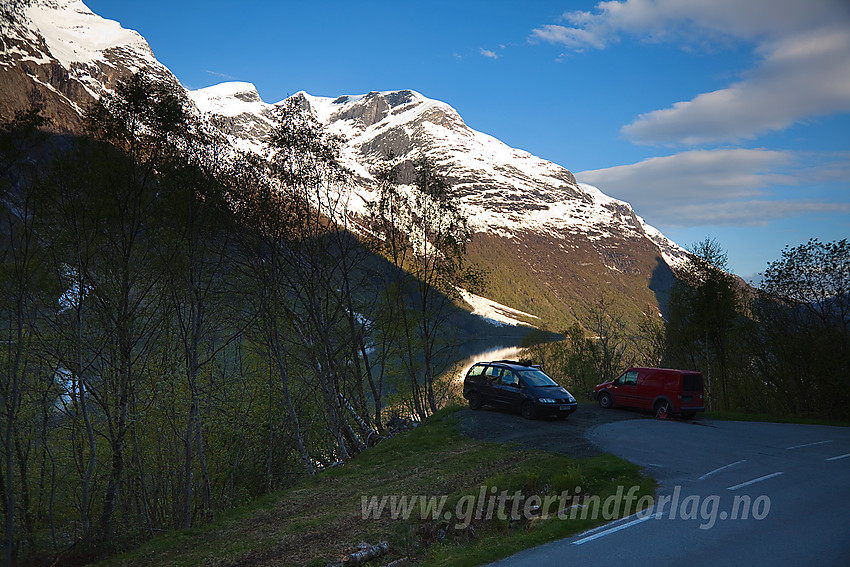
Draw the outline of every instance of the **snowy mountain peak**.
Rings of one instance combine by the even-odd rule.
[[[413,118],[425,114],[429,109],[439,106],[444,115],[452,115],[457,122],[463,124],[459,116],[449,105],[425,97],[419,93],[411,90],[374,92],[358,95],[344,95],[336,97],[318,97],[302,92],[295,96],[301,96],[307,101],[318,120],[350,139],[367,137],[372,133],[406,123],[410,123]]]
[[[146,40],[135,31],[123,28],[118,22],[102,18],[94,13],[80,0],[34,0],[10,9],[0,21],[3,49],[0,53],[0,69],[6,73],[0,86],[0,116],[13,115],[14,109],[27,105],[32,99],[45,102],[47,116],[57,130],[78,131],[86,107],[103,93],[112,90],[117,82],[143,69],[159,80],[179,85],[178,81],[166,67],[158,62]]]
[[[154,58],[151,49],[142,36],[134,31],[123,28],[118,22],[102,18],[96,15],[80,0],[38,0],[27,8],[27,15],[46,42],[52,56],[61,62],[64,67],[68,69],[76,63],[86,64],[105,60],[104,53],[112,49],[131,50],[148,58]]]
[[[628,203],[611,198],[595,187],[579,184],[567,169],[507,145],[495,138],[469,128],[451,106],[411,90],[396,90],[334,97],[313,96],[303,90],[290,97],[303,100],[307,109],[331,132],[343,135],[346,140],[342,153],[344,164],[356,173],[361,199],[352,200],[354,212],[364,212],[357,204],[368,199],[376,166],[390,153],[402,161],[413,161],[427,155],[458,190],[472,224],[477,230],[506,238],[517,238],[528,233],[545,234],[560,241],[574,234],[598,243],[624,236],[650,241],[669,264],[674,265],[682,250],[637,216]],[[274,108],[285,101],[274,104],[263,103],[252,83],[230,82],[190,92],[190,96],[200,110],[228,118],[227,128],[233,144],[245,150],[263,152],[265,140],[275,121]]]
[[[227,82],[188,92],[189,97],[196,105],[201,112],[208,112],[228,117],[237,116],[244,113],[260,113],[268,109],[269,105],[263,102],[256,88],[252,83],[244,82]]]

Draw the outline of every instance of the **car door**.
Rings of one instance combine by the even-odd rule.
[[[522,402],[524,398],[519,377],[516,373],[509,369],[505,368],[496,387],[498,391],[501,405],[513,408],[518,408]]]
[[[611,392],[614,397],[614,404],[623,406],[634,407],[639,404],[637,397],[637,388],[638,370],[629,370],[619,377],[612,383]]]
[[[664,377],[664,371],[651,370],[642,370],[638,378],[637,385],[635,392],[634,407],[645,409],[651,409],[654,401],[659,394]]]
[[[494,405],[502,405],[503,403],[499,382],[502,374],[503,368],[498,366],[488,366],[484,372],[484,378],[481,382],[480,394],[482,398],[482,402]]]

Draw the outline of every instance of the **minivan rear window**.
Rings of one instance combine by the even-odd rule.
[[[468,373],[469,376],[476,376],[481,375],[486,367],[485,365],[477,365],[479,364],[472,366]]]
[[[702,377],[700,374],[683,374],[682,381],[683,379],[683,391],[702,391],[703,388]]]

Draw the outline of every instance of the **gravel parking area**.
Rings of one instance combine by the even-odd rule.
[[[616,408],[605,410],[594,404],[580,404],[577,411],[564,420],[552,418],[546,419],[527,420],[512,412],[489,408],[474,411],[467,408],[459,411],[460,420],[458,426],[462,433],[478,440],[507,444],[511,444],[583,458],[600,454],[604,452],[586,438],[585,433],[594,426],[610,422],[634,419],[653,419],[649,413]]]

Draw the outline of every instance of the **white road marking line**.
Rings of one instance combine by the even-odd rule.
[[[634,519],[646,513],[651,515],[650,509],[644,509],[631,515],[630,515],[590,529],[578,534],[578,537],[583,537],[591,535],[601,531],[610,529],[616,525],[632,521]]]
[[[597,533],[572,542],[572,545],[580,545],[593,540],[603,537],[632,526],[661,516],[664,513],[658,512],[657,513],[630,521],[626,523]]]
[[[846,454],[845,454],[829,458],[825,459],[828,461],[833,461],[850,457],[850,453]]]
[[[746,460],[739,460],[739,461],[728,464],[711,471],[699,477],[699,480],[704,480],[722,471],[740,464],[747,462]]]
[[[601,525],[590,529],[577,535],[580,537],[586,537],[605,530],[611,529],[615,525],[617,525],[633,520],[631,519],[637,517],[637,514],[632,514],[630,516],[618,519],[606,524]]]
[[[736,490],[743,487],[772,478],[785,474],[782,472],[776,472],[771,474],[767,475],[736,485],[727,488],[729,491]]]
[[[799,448],[830,443],[833,441],[831,440],[824,440],[826,441],[822,441],[804,444],[788,447],[787,446],[786,450],[791,450]]]

